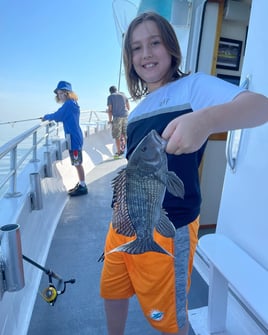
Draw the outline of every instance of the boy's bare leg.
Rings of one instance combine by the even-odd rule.
[[[106,315],[107,323],[108,334],[111,335],[124,335],[124,331],[127,317],[128,313],[129,299],[120,299],[116,300],[106,299],[104,301]]]
[[[85,181],[85,176],[84,169],[82,165],[79,165],[75,166],[77,170],[79,181]]]
[[[116,300],[106,299],[104,300],[107,323],[108,334],[111,335],[124,335],[125,326],[127,318],[128,313],[129,299],[120,299]],[[179,332],[175,334],[173,333],[172,335],[188,335],[189,329],[189,322],[187,321],[186,325],[182,328],[181,328]],[[163,335],[171,335],[170,333],[160,333]]]
[[[120,138],[116,138],[115,141],[118,155],[120,153],[121,149],[121,142]]]

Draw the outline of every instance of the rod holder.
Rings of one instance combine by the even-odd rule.
[[[22,254],[20,232],[20,226],[17,224],[8,224],[0,227],[0,267],[1,271],[0,280],[1,280],[0,287],[1,290],[0,295],[5,291],[12,292],[21,290],[25,286],[23,265],[22,258]]]
[[[31,173],[30,176],[31,191],[30,195],[31,205],[32,210],[41,210],[43,207],[42,190],[41,185],[41,181],[40,174],[38,173]]]
[[[54,141],[56,145],[56,158],[57,160],[61,160],[63,159],[62,150],[62,144],[61,139],[57,139]]]
[[[45,152],[44,153],[44,158],[45,164],[44,169],[45,177],[52,177],[52,163],[51,152],[47,151]]]

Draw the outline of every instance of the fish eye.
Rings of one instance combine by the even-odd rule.
[[[144,152],[147,150],[147,147],[145,146],[141,148],[141,151]]]

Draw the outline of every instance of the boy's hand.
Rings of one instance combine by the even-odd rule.
[[[193,113],[185,114],[171,121],[164,130],[162,134],[163,138],[168,141],[166,149],[166,152],[170,154],[177,154],[175,155],[191,153],[197,151],[205,142],[209,135],[209,131],[204,119],[202,118],[203,114],[198,112]]]

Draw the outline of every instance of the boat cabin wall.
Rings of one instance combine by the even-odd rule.
[[[173,26],[179,41],[182,53],[182,60],[181,69],[185,72],[194,72],[199,71],[214,75],[238,85],[240,84],[248,29],[251,6],[251,0],[166,0],[165,4],[157,0],[141,0],[137,14],[150,10],[155,11],[166,18]],[[203,201],[201,209],[200,222],[202,226],[215,226],[217,221],[219,206],[222,190],[224,176],[226,165],[225,150],[227,134],[215,134],[210,137],[200,169],[201,189]]]
[[[247,37],[251,6],[251,0],[246,0],[236,1],[232,0],[206,1],[197,0],[192,2],[192,7],[191,24],[187,49],[186,56],[185,70],[193,72],[199,71],[214,75],[239,86],[244,79],[240,77],[243,67],[244,55]],[[201,208],[200,221],[201,227],[215,227],[217,222],[219,208],[226,165],[225,148],[226,144],[227,132],[210,136],[200,169],[201,189],[203,201]]]

